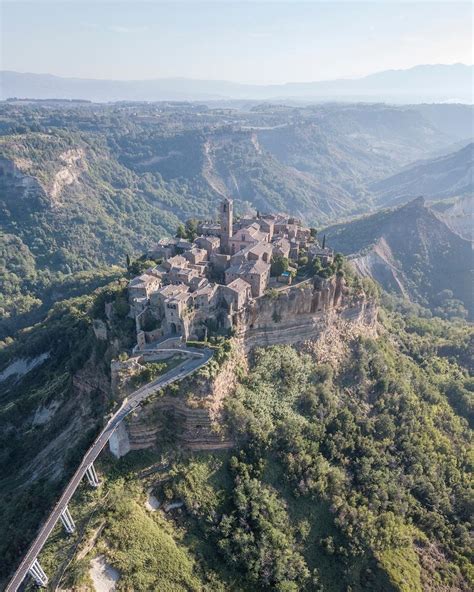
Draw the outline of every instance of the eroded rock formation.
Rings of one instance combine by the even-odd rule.
[[[184,447],[194,450],[206,450],[232,447],[233,441],[224,431],[222,417],[224,399],[232,394],[236,386],[239,374],[247,371],[247,353],[255,347],[282,344],[295,344],[315,354],[316,358],[336,363],[345,347],[344,343],[361,334],[376,334],[377,304],[362,293],[348,290],[342,277],[310,280],[288,288],[272,292],[254,301],[251,307],[233,317],[235,335],[232,341],[232,354],[229,360],[222,365],[216,375],[209,379],[202,371],[173,390],[155,398],[129,418],[125,424],[127,437],[121,433],[121,444],[114,453],[119,457],[129,450],[155,447],[158,442],[171,438]],[[134,363],[127,361],[120,371],[130,377],[133,373]]]

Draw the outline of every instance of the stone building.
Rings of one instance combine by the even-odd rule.
[[[207,252],[209,258],[211,254],[218,253],[220,248],[220,238],[217,236],[200,236],[194,241],[198,248],[203,249]]]
[[[289,258],[291,249],[291,244],[289,240],[285,237],[281,237],[273,242],[273,251],[275,256],[281,256],[279,257]]]
[[[224,199],[220,206],[220,222],[199,222],[198,231],[202,234],[193,241],[182,239],[162,239],[156,246],[153,252],[164,260],[159,266],[132,280],[129,285],[129,297],[131,305],[131,314],[136,317],[137,332],[142,329],[139,320],[146,318],[155,320],[159,327],[152,335],[180,335],[186,339],[200,337],[210,324],[226,329],[234,325],[235,315],[263,296],[269,284],[271,263],[274,256],[292,257],[296,259],[302,246],[306,248],[310,235],[310,230],[302,226],[299,220],[282,214],[245,217],[234,222],[232,199]]]
[[[253,246],[259,243],[269,242],[269,233],[261,231],[258,222],[255,222],[248,227],[240,229],[228,240],[228,245],[229,253],[233,255],[242,250],[250,246]]]
[[[161,239],[150,251],[150,256],[157,258],[161,258],[165,261],[176,254],[176,246],[179,240],[174,238],[170,238],[168,239]]]
[[[243,279],[237,278],[223,288],[223,295],[226,302],[231,308],[231,312],[242,310],[252,298],[252,294],[251,285]]]
[[[270,273],[270,264],[264,262],[264,261],[259,260],[257,261],[249,261],[231,266],[225,273],[225,283],[227,285],[237,279],[241,279],[250,284],[253,296],[258,297],[263,295],[268,284]]]
[[[233,234],[233,202],[231,199],[225,198],[221,204],[220,213],[221,211],[221,234],[220,239],[222,252],[228,254],[230,249],[230,242],[232,238]]]
[[[156,276],[149,273],[145,273],[131,280],[128,288],[129,290],[129,298],[149,298],[150,293],[157,290],[161,285],[161,278]]]
[[[208,254],[207,250],[200,248],[194,245],[192,248],[184,253],[183,254],[184,258],[190,263],[195,264],[201,263],[208,260]]]

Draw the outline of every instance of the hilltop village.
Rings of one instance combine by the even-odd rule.
[[[266,214],[234,219],[232,199],[224,199],[220,206],[220,222],[201,221],[196,224],[195,237],[161,239],[150,255],[162,262],[129,282],[128,290],[131,312],[136,321],[138,347],[142,348],[149,342],[154,342],[174,336],[181,336],[184,340],[205,338],[209,331],[231,330],[241,312],[270,290],[290,285],[302,256],[306,262],[318,257],[324,266],[331,263],[334,256],[332,250],[320,245],[311,229],[306,227],[296,218],[283,214]]]

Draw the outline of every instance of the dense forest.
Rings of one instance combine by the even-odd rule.
[[[227,458],[207,456],[179,460],[170,468],[170,482],[157,483],[156,495],[184,500],[186,510],[183,522],[190,547],[202,549],[203,541],[211,541],[219,551],[219,559],[207,551],[207,559],[223,580],[223,590],[231,581],[236,590],[469,590],[473,582],[469,533],[471,514],[469,482],[469,450],[473,384],[469,372],[472,331],[465,325],[402,316],[389,310],[381,312],[382,334],[378,339],[356,339],[340,364],[316,364],[311,355],[284,345],[255,351],[250,372],[228,403],[229,422],[240,444]],[[224,559],[226,570],[218,567]]]

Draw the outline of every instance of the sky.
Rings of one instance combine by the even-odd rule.
[[[0,0],[1,69],[75,77],[131,80],[176,77],[222,80],[262,84],[358,77],[388,69],[407,68],[418,64],[449,63],[472,63],[472,27],[473,9],[470,2],[422,1],[418,2],[378,0],[370,2],[340,1],[228,1],[202,2],[194,0],[175,0],[171,2],[130,0],[126,1],[100,0],[89,2],[80,0],[44,1]]]

